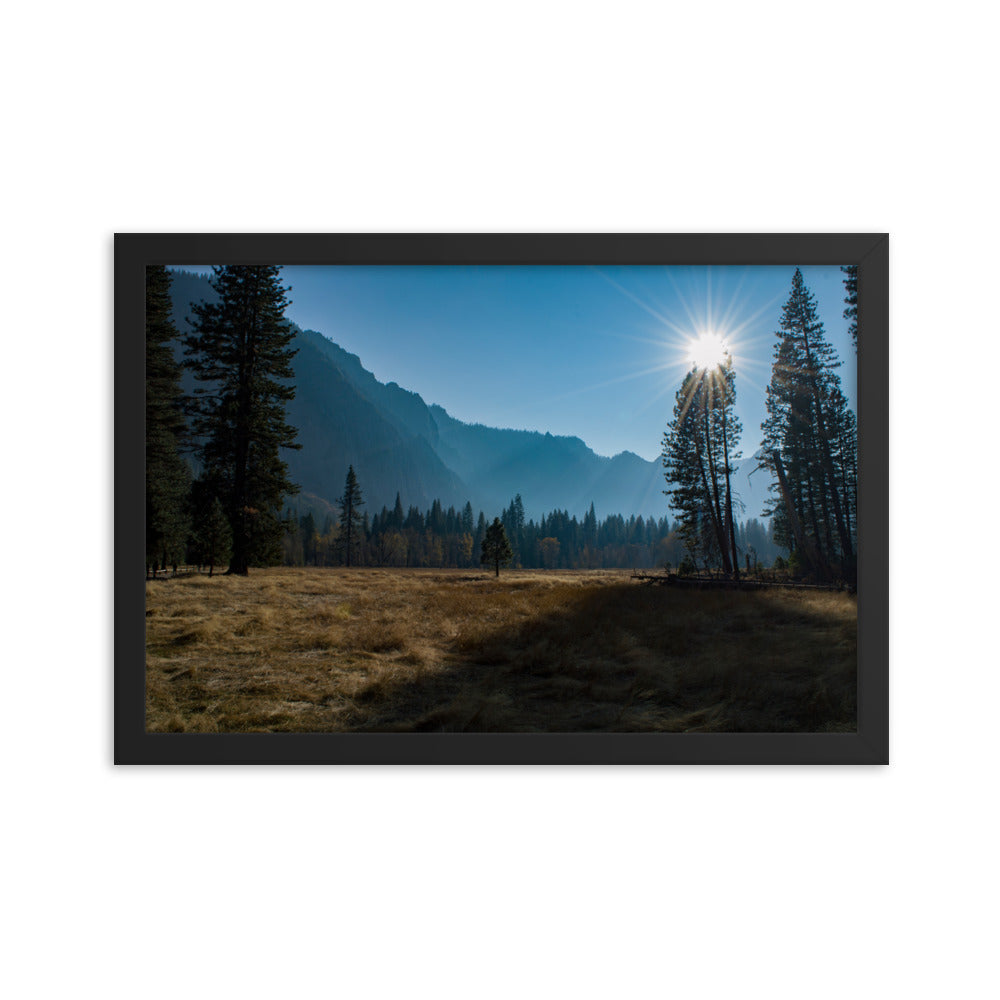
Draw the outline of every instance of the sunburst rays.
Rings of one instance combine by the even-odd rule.
[[[575,397],[626,383],[635,384],[623,403],[631,420],[647,420],[646,414],[661,413],[689,374],[701,372],[704,377],[692,379],[686,403],[689,407],[700,384],[710,393],[721,391],[722,367],[731,364],[741,386],[753,396],[763,396],[771,373],[771,362],[761,348],[773,338],[761,329],[761,317],[773,314],[781,299],[780,293],[763,302],[754,267],[645,267],[605,269],[594,265],[590,270],[631,305],[611,329],[600,320],[585,325],[591,337],[596,334],[634,345],[636,349],[620,351],[620,362],[599,380],[565,388],[555,399]]]
[[[595,389],[617,382],[659,375],[676,384],[690,371],[723,363],[727,355],[745,383],[762,392],[771,364],[754,356],[760,346],[770,340],[770,334],[753,336],[750,332],[762,316],[772,312],[781,299],[780,294],[762,304],[745,289],[752,269],[742,267],[736,283],[713,281],[713,268],[664,268],[655,270],[656,277],[665,276],[671,290],[660,298],[651,282],[641,281],[643,295],[626,287],[598,267],[593,267],[596,273],[623,296],[655,320],[655,324],[642,326],[634,333],[615,332],[617,336],[656,347],[655,358],[646,360],[631,372],[590,387]],[[704,288],[704,298],[689,294],[692,285]],[[685,290],[679,278],[693,274],[694,279]],[[648,278],[647,268],[637,268],[637,277]],[[655,393],[656,398],[671,390],[669,385]]]

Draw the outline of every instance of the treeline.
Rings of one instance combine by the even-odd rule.
[[[366,512],[358,516],[353,536],[349,539],[343,518],[324,517],[322,525],[311,512],[301,516],[292,507],[286,511],[283,550],[285,566],[330,566],[353,565],[425,568],[478,568],[490,522],[482,510],[475,514],[470,501],[460,510],[435,500],[428,510],[404,506],[398,494],[393,508],[384,507],[371,518]],[[510,565],[516,568],[581,569],[679,567],[687,555],[684,538],[666,518],[613,515],[598,521],[593,505],[582,520],[558,509],[539,519],[525,519],[523,501],[518,494],[499,516],[512,551]],[[736,525],[738,547],[745,564],[768,567],[784,555],[769,525],[754,518]]]
[[[790,553],[789,565],[796,574],[822,580],[840,579],[855,585],[857,577],[857,422],[847,403],[837,370],[841,366],[817,313],[816,300],[805,285],[801,271],[796,268],[777,332],[772,373],[766,392],[767,419],[762,425],[761,465],[772,473],[771,498],[764,515],[770,517],[774,541]],[[716,567],[727,576],[740,577],[740,546],[734,513],[740,500],[732,494],[731,479],[742,430],[735,416],[736,384],[733,359],[719,336],[715,344],[701,343],[676,397],[673,418],[663,439],[663,463],[673,508],[678,514],[677,528],[686,551],[685,568]],[[850,321],[849,334],[857,347],[857,267],[844,267],[845,317]]]

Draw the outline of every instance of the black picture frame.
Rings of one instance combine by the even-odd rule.
[[[728,764],[887,764],[889,759],[888,669],[888,235],[873,234],[116,234],[114,247],[115,369],[115,577],[114,758],[116,763],[172,763],[613,764],[719,763]],[[806,734],[725,733],[381,734],[150,733],[145,731],[145,637],[144,590],[140,585],[144,530],[144,351],[145,267],[152,264],[215,264],[238,264],[778,264],[783,265],[854,264],[858,266],[858,404],[859,458],[858,537],[858,724],[856,733]]]

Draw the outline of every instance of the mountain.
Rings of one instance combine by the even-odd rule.
[[[361,360],[319,333],[294,326],[296,396],[288,406],[289,423],[298,428],[299,451],[284,453],[291,477],[303,490],[292,503],[302,511],[312,510],[322,522],[343,491],[348,465],[353,465],[370,512],[393,506],[398,491],[405,509],[412,504],[426,511],[434,499],[458,509],[470,500],[474,509],[495,517],[520,492],[528,518],[537,519],[557,508],[582,517],[593,502],[599,518],[614,514],[660,517],[669,514],[662,465],[626,451],[611,458],[597,455],[579,438],[468,424],[453,418],[439,405],[427,405],[420,395],[391,382],[384,385],[363,367]],[[173,319],[182,336],[187,331],[192,302],[216,298],[206,277],[175,270],[172,274]],[[758,462],[751,458],[740,464],[733,487],[746,501],[745,516],[757,516],[768,485],[764,473],[748,476]],[[186,372],[184,388],[189,393],[195,384]]]
[[[334,503],[342,493],[349,464],[354,466],[370,512],[393,504],[398,490],[406,506],[413,504],[426,511],[436,497],[446,506],[462,506],[470,494],[468,488],[439,458],[424,433],[430,429],[417,422],[417,433],[391,409],[365,397],[345,371],[324,351],[319,335],[311,331],[297,331],[293,346],[299,350],[293,362],[296,375],[296,395],[287,408],[289,422],[297,428],[301,450],[287,455],[291,478],[309,492]],[[414,416],[419,416],[419,408],[414,407]]]

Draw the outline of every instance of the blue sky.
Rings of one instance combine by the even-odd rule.
[[[352,353],[382,382],[395,381],[463,421],[578,436],[599,454],[612,455],[627,449],[647,459],[657,459],[678,387],[686,370],[686,341],[704,330],[722,333],[731,345],[736,367],[737,411],[743,423],[742,452],[747,457],[757,450],[780,310],[789,293],[794,266],[391,266],[289,266],[282,270],[293,302],[286,315],[300,326],[321,332]],[[837,266],[802,267],[805,282],[816,297],[826,332],[844,363],[840,371],[847,397],[855,407],[856,362],[843,317],[843,276]]]

